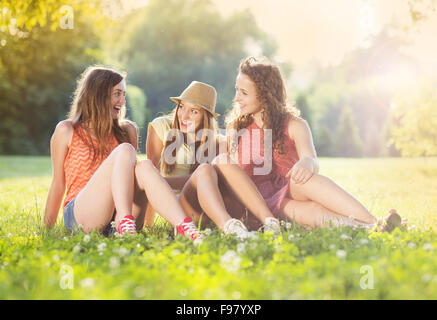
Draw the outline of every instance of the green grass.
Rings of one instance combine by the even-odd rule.
[[[184,238],[173,239],[170,226],[160,219],[153,228],[131,237],[121,238],[106,238],[100,235],[70,234],[65,230],[61,214],[54,229],[49,231],[42,228],[41,222],[47,193],[51,179],[51,166],[49,157],[0,157],[0,299],[437,299],[437,159],[321,159],[321,173],[331,178],[356,197],[378,217],[384,216],[393,207],[416,228],[409,231],[396,230],[391,234],[372,233],[364,230],[347,228],[306,231],[298,226],[284,227],[283,235],[277,238],[262,234],[243,242],[231,237],[222,237],[216,228],[199,246]],[[359,283],[372,284],[366,280],[373,274],[373,289],[363,289]]]

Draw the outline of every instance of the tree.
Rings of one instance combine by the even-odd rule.
[[[50,137],[58,120],[64,119],[71,101],[71,95],[75,88],[78,75],[89,65],[95,63],[100,60],[99,39],[93,19],[78,7],[75,13],[74,29],[53,28],[52,23],[44,23],[48,19],[45,15],[40,19],[41,23],[31,24],[31,30],[15,32],[8,29],[1,33],[4,41],[0,53],[0,97],[0,153],[15,154],[48,154]],[[20,0],[9,4],[18,6],[24,4]],[[30,5],[37,6],[37,1],[30,1]],[[19,22],[17,22],[14,31],[18,30]],[[48,4],[54,5],[52,1],[46,0]],[[30,27],[24,24],[23,28]]]
[[[137,124],[139,131],[139,143],[138,147],[139,151],[145,153],[146,125],[148,121],[152,120],[150,116],[150,110],[146,106],[147,99],[145,95],[141,89],[135,86],[131,85],[127,85],[126,91],[127,101],[127,117],[132,120]]]
[[[333,134],[329,128],[325,126],[322,126],[316,133],[314,138],[314,142],[316,150],[318,156],[327,157],[338,156],[335,152],[335,146]]]
[[[337,133],[336,144],[337,146],[335,151],[339,153],[335,156],[352,157],[358,157],[362,156],[363,146],[359,135],[358,128],[355,122],[350,108],[345,107],[342,112]]]
[[[249,11],[240,12],[226,19],[219,14],[210,1],[198,0],[173,0],[165,1],[151,0],[147,6],[127,16],[119,29],[110,32],[118,45],[113,47],[119,49],[114,52],[117,60],[121,61],[129,75],[129,82],[142,89],[147,96],[149,107],[154,118],[160,112],[167,112],[174,108],[168,97],[178,95],[186,88],[193,79],[211,84],[217,89],[218,95],[216,111],[222,115],[230,108],[235,91],[235,79],[238,65],[241,59],[250,54],[247,50],[247,44],[249,40],[260,47],[264,55],[272,57],[275,50],[273,43],[257,26],[254,18]]]
[[[296,99],[296,103],[295,107],[299,110],[300,110],[300,117],[301,117],[307,121],[310,127],[312,127],[312,116],[310,107],[309,107],[306,95],[302,92],[297,95]]]
[[[437,155],[437,81],[428,79],[424,79],[419,87],[409,92],[405,92],[399,95],[393,100],[391,112],[391,141],[403,156],[433,156]]]

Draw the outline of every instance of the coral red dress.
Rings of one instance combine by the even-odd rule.
[[[273,153],[271,170],[264,174],[258,174],[254,169],[258,167],[258,170],[263,167],[266,160],[264,153],[264,130],[258,126],[254,121],[245,129],[247,129],[241,137],[238,146],[238,159],[239,165],[253,181],[275,217],[278,217],[284,197],[291,197],[289,192],[290,180],[291,179],[284,177],[299,159],[294,141],[290,137],[288,133],[288,123],[290,118],[285,118],[281,129],[284,135],[283,148],[284,153],[280,154],[276,148]],[[243,153],[246,159],[249,155],[249,161],[243,161]],[[250,140],[250,144],[245,142]]]

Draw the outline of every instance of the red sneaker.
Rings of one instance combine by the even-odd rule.
[[[186,217],[183,221],[182,223],[175,227],[175,235],[180,234],[189,237],[193,240],[197,239],[200,235],[200,233],[190,217]]]
[[[135,218],[131,215],[127,215],[121,220],[117,229],[117,232],[121,235],[123,235],[127,233],[127,232],[131,234],[131,235],[136,233],[136,229]]]

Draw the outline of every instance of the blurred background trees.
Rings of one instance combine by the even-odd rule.
[[[110,65],[127,73],[127,114],[140,128],[140,151],[144,152],[147,123],[160,114],[168,113],[174,106],[168,98],[179,94],[193,80],[204,81],[216,87],[218,93],[217,112],[223,115],[231,108],[238,65],[241,59],[249,55],[265,55],[275,62],[278,45],[271,36],[259,28],[256,20],[249,10],[243,10],[226,17],[221,15],[212,1],[200,0],[151,0],[141,6],[128,8],[123,0],[71,0],[66,8],[55,0],[25,1],[0,1],[0,154],[48,154],[50,137],[57,122],[66,116],[78,76],[90,64]],[[414,0],[410,2],[411,25],[401,30],[388,26],[370,40],[368,46],[358,48],[346,55],[341,63],[334,67],[320,68],[309,86],[298,90],[294,86],[289,87],[290,102],[296,105],[310,125],[319,156],[369,157],[380,156],[426,156],[437,155],[436,111],[436,82],[432,79],[421,81],[415,60],[402,50],[405,40],[405,32],[426,19],[435,6],[434,0],[422,1]],[[287,80],[292,73],[292,62],[280,64]]]

